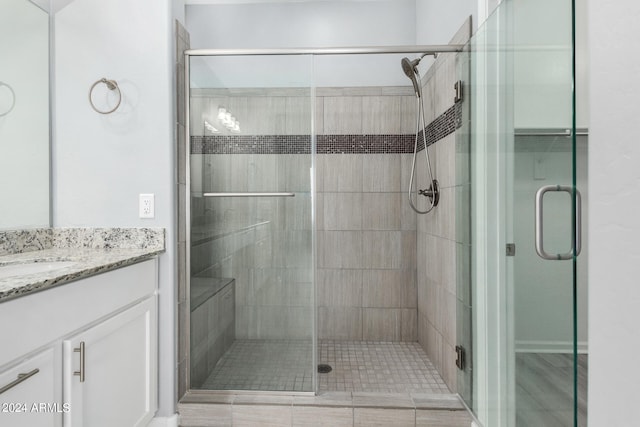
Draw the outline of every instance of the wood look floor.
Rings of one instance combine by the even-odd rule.
[[[517,353],[516,358],[516,423],[517,427],[573,427],[573,356],[569,354],[547,353]],[[587,355],[578,355],[578,425],[587,427],[587,383],[588,361]]]

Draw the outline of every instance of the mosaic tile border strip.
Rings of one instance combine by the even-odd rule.
[[[191,154],[309,154],[311,150],[311,135],[212,135],[208,136],[191,136]],[[316,150],[318,154],[390,154],[413,153],[415,134],[392,134],[390,135],[317,135]],[[427,146],[431,145],[442,139],[461,127],[462,121],[462,103],[456,103],[428,125],[425,129],[427,142]],[[424,149],[422,134],[419,133],[418,150]]]
[[[415,135],[317,135],[317,154],[381,154],[404,153],[413,152],[414,139]]]
[[[426,133],[427,145],[431,145],[449,135],[462,126],[462,103],[456,103],[433,121],[426,127]],[[424,149],[424,145],[421,133],[418,145],[419,150]],[[414,152],[412,147],[410,152]]]
[[[191,136],[191,154],[310,154],[311,140],[310,135],[213,135],[209,136]]]

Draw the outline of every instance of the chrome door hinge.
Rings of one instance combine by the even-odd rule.
[[[454,84],[455,95],[454,99],[454,103],[457,103],[463,100],[463,83],[461,79]]]
[[[456,360],[455,362],[458,369],[463,370],[465,369],[465,360],[466,356],[465,354],[465,350],[461,345],[460,347],[459,345],[455,347],[456,355]]]

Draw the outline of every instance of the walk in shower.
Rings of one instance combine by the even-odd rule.
[[[460,397],[484,425],[582,425],[585,419],[583,395],[586,354],[584,263],[578,263],[580,228],[579,193],[586,199],[586,142],[576,126],[572,35],[567,26],[573,20],[572,2],[554,3],[556,32],[539,27],[552,5],[532,2],[503,2],[473,36],[470,21],[465,22],[447,46],[383,48],[285,50],[187,50],[184,60],[186,104],[185,163],[188,167],[185,198],[187,267],[179,308],[181,318],[180,395],[188,405],[210,398],[227,405],[231,396],[270,399],[274,405],[290,406],[295,400],[275,402],[274,395],[392,393],[410,396],[403,404],[415,409],[410,422],[419,423],[415,393]]]
[[[397,49],[378,48],[302,51],[188,51],[189,231],[189,386],[190,390],[296,392],[336,391],[450,394],[458,385],[453,356],[456,339],[455,321],[447,324],[427,312],[427,305],[446,300],[449,318],[456,310],[454,284],[455,275],[436,275],[417,262],[431,244],[455,253],[453,223],[445,232],[451,244],[436,236],[455,208],[455,132],[462,124],[462,105],[452,97],[443,97],[437,88],[435,75],[453,85],[456,77],[456,56],[471,32],[468,22],[461,31],[461,44]],[[418,57],[439,51],[442,55],[423,79],[419,98],[402,69],[403,57]],[[408,186],[428,192],[436,174],[441,173],[440,206],[435,207],[434,197],[415,194],[412,204],[419,210],[432,212],[418,216],[407,201]],[[425,350],[429,340],[441,340],[431,356]],[[427,304],[427,292],[443,292]]]

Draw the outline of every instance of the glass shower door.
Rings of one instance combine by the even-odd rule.
[[[190,380],[192,389],[288,391],[311,392],[315,390],[315,335],[312,194],[312,170],[313,166],[311,60],[308,56],[192,56],[190,64],[190,204],[191,210],[190,245],[191,357]]]
[[[572,1],[504,1],[474,37],[470,47],[470,60],[472,64],[472,209],[474,216],[472,231],[474,325],[474,366],[478,367],[474,381],[474,408],[484,425],[525,426],[561,426],[586,425],[586,408],[582,391],[586,389],[586,277],[583,273],[584,250],[579,257],[581,234],[581,193],[586,198],[586,149],[577,143],[573,76]]]
[[[576,385],[587,386],[582,381],[577,385],[582,356],[577,353],[586,351],[586,316],[578,316],[578,310],[585,300],[586,277],[578,272],[583,256],[578,257],[581,251],[581,194],[585,183],[577,181],[578,165],[586,164],[586,152],[577,153],[573,68],[572,1],[527,1],[514,4],[512,37],[514,49],[509,60],[513,66],[514,132],[510,191],[511,241],[515,246],[515,252],[508,263],[513,272],[508,277],[513,309],[513,352],[515,356],[515,421],[517,426],[557,425],[562,426],[586,425],[585,407],[578,405],[580,394]],[[534,23],[545,21],[544,30]]]

